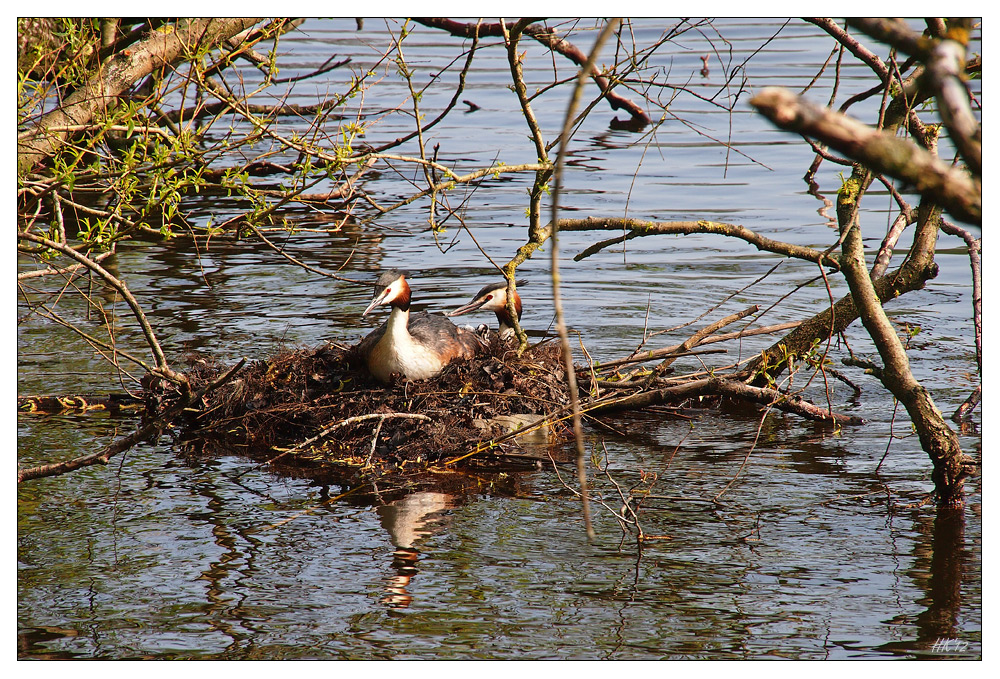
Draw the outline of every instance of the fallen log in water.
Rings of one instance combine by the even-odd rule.
[[[46,414],[58,414],[72,412],[82,412],[105,411],[115,414],[126,412],[140,412],[144,407],[144,400],[139,396],[134,396],[130,394],[112,393],[108,394],[71,395],[59,396],[18,396],[17,401],[18,411],[27,413]]]

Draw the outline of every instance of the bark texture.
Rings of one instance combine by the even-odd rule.
[[[895,137],[892,133],[877,130],[844,115],[809,102],[782,88],[764,88],[751,102],[754,107],[780,128],[819,140],[876,172],[883,173],[912,185],[920,194],[933,200],[959,219],[979,226],[982,222],[982,200],[981,181],[964,171],[946,164],[936,156],[906,140]]]
[[[82,86],[65,99],[61,106],[39,118],[30,133],[17,139],[18,175],[29,172],[35,165],[54,153],[67,141],[71,133],[63,128],[89,124],[97,113],[114,105],[120,95],[135,83],[155,70],[168,65],[187,53],[199,47],[215,45],[236,35],[257,23],[261,19],[244,18],[240,19],[207,19],[185,20],[163,26],[129,49],[123,50],[104,64],[101,69]]]
[[[878,375],[883,384],[905,408],[918,434],[922,447],[933,462],[933,479],[940,504],[956,506],[963,504],[964,479],[973,472],[972,460],[962,453],[958,438],[934,403],[928,391],[913,376],[904,345],[885,313],[882,303],[868,272],[857,211],[858,196],[842,189],[838,204],[838,217],[843,234],[842,271],[854,298],[860,319],[879,352],[884,365]],[[918,267],[931,266],[940,217],[938,208],[923,204],[910,260]]]

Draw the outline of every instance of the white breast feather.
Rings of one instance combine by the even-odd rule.
[[[393,309],[385,333],[369,355],[368,363],[370,372],[380,381],[387,382],[393,373],[403,374],[409,380],[425,379],[437,375],[443,368],[442,362],[435,352],[414,341],[406,328],[407,314]]]

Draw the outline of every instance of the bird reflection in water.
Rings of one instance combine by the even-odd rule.
[[[391,542],[395,547],[392,564],[395,574],[386,578],[386,592],[381,601],[392,608],[407,608],[414,598],[406,589],[411,579],[419,572],[416,566],[420,554],[414,543],[433,533],[443,511],[455,506],[455,496],[437,492],[418,492],[377,508],[381,524],[389,533]]]

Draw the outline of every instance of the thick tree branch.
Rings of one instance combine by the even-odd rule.
[[[922,86],[936,96],[941,117],[962,157],[975,175],[980,175],[982,166],[981,127],[971,110],[968,92],[962,78],[966,72],[965,51],[973,21],[968,18],[949,19],[947,26],[942,25],[936,28],[932,37],[924,36],[914,31],[901,19],[848,18],[848,24],[875,38],[919,59],[927,66],[922,78]]]
[[[850,184],[838,195],[838,221],[843,235],[842,254],[843,273],[853,296],[859,317],[881,356],[884,365],[878,378],[906,409],[915,427],[923,449],[931,457],[934,467],[932,475],[941,503],[949,505],[961,505],[964,480],[969,471],[957,437],[945,421],[928,392],[912,374],[904,345],[886,314],[875,286],[868,272],[859,220],[858,203],[860,196],[848,190]],[[919,265],[932,263],[940,217],[935,207],[922,203],[910,259]]]
[[[814,18],[808,17],[803,19],[824,30],[840,44],[850,51],[853,55],[872,69],[882,82],[883,87],[891,78],[891,74],[888,68],[881,59],[838,25],[832,18],[820,17]]]
[[[946,164],[934,155],[905,140],[877,130],[844,115],[806,101],[786,89],[770,87],[764,89],[751,100],[751,105],[780,128],[815,139],[834,148],[876,172],[886,174],[911,184],[920,194],[933,200],[963,221],[978,225],[982,223],[982,201],[981,180]]]
[[[925,77],[928,82],[928,88],[935,92],[939,112],[953,142],[964,160],[974,175],[982,175],[982,132],[980,124],[973,114],[967,89],[962,79],[965,69],[965,46],[956,40],[944,40],[933,49],[926,63],[927,68]]]
[[[98,112],[110,108],[121,94],[135,83],[155,70],[173,62],[199,44],[215,45],[243,31],[257,23],[261,19],[198,19],[165,25],[128,50],[122,51],[88,81],[66,99],[60,107],[42,116],[33,127],[31,136],[18,140],[18,173],[22,175],[59,149],[69,137],[68,127],[88,124]]]
[[[890,45],[907,54],[918,57],[923,61],[936,44],[937,40],[931,37],[927,37],[911,29],[904,19],[896,18],[852,18],[847,19],[848,25],[857,29],[880,42]]]

